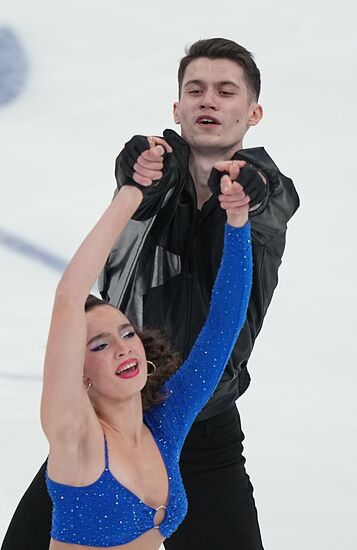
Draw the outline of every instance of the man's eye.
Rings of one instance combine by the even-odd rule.
[[[189,91],[189,94],[193,95],[197,95],[201,93],[202,91],[203,90],[196,89],[194,90]]]
[[[90,351],[95,352],[100,351],[106,348],[109,345],[106,343],[103,343],[99,344],[92,348],[91,349]]]
[[[234,95],[234,92],[226,91],[227,90],[223,90],[219,93],[222,93],[220,94],[226,96],[230,96]]]

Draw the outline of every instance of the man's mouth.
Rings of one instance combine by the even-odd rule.
[[[122,378],[131,378],[135,376],[139,373],[139,365],[137,360],[135,359],[130,359],[120,364],[115,373],[118,376]]]
[[[208,126],[216,126],[221,124],[219,120],[212,116],[200,115],[202,116],[197,117],[196,119],[196,123],[201,125]]]

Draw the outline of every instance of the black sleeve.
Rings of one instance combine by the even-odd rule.
[[[287,226],[288,222],[299,206],[299,198],[291,179],[282,174],[279,169],[263,147],[239,150],[236,155],[237,158],[247,161],[261,170],[267,176],[269,189],[267,199],[256,209],[250,213],[252,236],[253,262],[253,282],[251,296],[248,308],[247,317],[231,356],[231,366],[238,376],[239,393],[241,394],[248,388],[250,377],[246,367],[254,346],[255,340],[262,327],[265,316],[278,282],[278,273],[285,247]]]
[[[239,393],[242,394],[248,387],[250,378],[246,367],[257,336],[261,330],[266,313],[273,296],[274,291],[278,283],[278,271],[282,261],[286,240],[287,223],[299,206],[299,199],[292,181],[276,171],[268,173],[270,185],[270,190],[268,199],[264,205],[251,215],[253,255],[253,285],[246,320],[232,354],[234,370],[239,373]]]
[[[269,179],[269,194],[267,199],[262,206],[250,213],[253,234],[260,243],[267,242],[280,233],[285,233],[287,228],[287,224],[299,206],[299,198],[291,179],[287,177],[275,170],[264,170]]]
[[[285,241],[286,233],[284,231],[271,237],[269,243],[259,243],[256,239],[252,238],[253,259],[253,279],[252,290],[245,322],[232,353],[232,358],[234,370],[239,373],[239,394],[243,393],[249,384],[249,375],[246,369],[248,361],[253,349],[255,341],[263,325],[263,322],[278,282],[278,271],[281,264],[283,254],[285,247]]]
[[[291,179],[282,174],[277,166],[263,147],[257,147],[255,148],[243,149],[237,152],[234,157],[248,162],[264,173],[268,180],[268,193],[267,197],[259,207],[249,213],[252,226],[252,237],[258,242],[262,244],[267,242],[279,234],[286,232],[287,224],[299,206],[299,198],[293,183]]]

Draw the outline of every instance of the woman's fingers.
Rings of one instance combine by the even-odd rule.
[[[138,183],[145,186],[151,185],[153,181],[158,180],[162,178],[163,162],[163,157],[166,151],[168,153],[172,152],[171,146],[162,138],[154,136],[148,136],[148,140],[150,148],[145,150],[138,158],[137,161],[134,165],[134,170],[133,179]]]
[[[241,214],[244,218],[248,211],[248,206],[250,202],[250,197],[245,194],[243,189],[241,185],[235,181],[231,181],[230,176],[224,175],[221,179],[221,188],[222,194],[218,197],[221,207],[226,210],[227,214],[238,214],[240,219]]]
[[[170,153],[172,152],[172,148],[166,141],[166,140],[160,137],[154,136],[150,136],[147,138],[151,149],[157,146],[162,146],[164,150],[162,154],[166,153],[164,152]]]
[[[134,173],[137,173],[137,175],[150,178],[154,180],[159,179],[162,177],[162,171],[163,165],[157,164],[152,164],[154,165],[147,164],[144,166],[140,164],[138,162],[134,164]]]
[[[235,201],[236,199],[247,198],[249,203],[250,198],[245,194],[242,186],[238,182],[232,181],[228,175],[224,175],[221,179],[221,195],[218,197],[220,201],[222,200],[231,201]]]
[[[238,177],[240,170],[240,169],[244,167],[246,163],[245,161],[235,160],[230,160],[228,161],[218,161],[218,162],[214,164],[214,168],[222,172],[227,172],[229,175],[232,181],[236,180]]]

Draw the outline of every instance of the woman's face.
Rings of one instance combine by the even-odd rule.
[[[126,317],[117,309],[108,305],[102,305],[94,308],[86,313],[87,323],[87,337],[84,372],[84,384],[92,383],[90,394],[94,399],[102,396],[124,401],[141,391],[147,380],[147,367],[145,351],[140,339]]]

